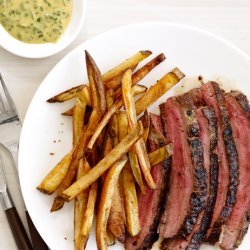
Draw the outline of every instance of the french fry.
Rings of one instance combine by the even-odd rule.
[[[175,69],[168,73],[158,81],[152,86],[149,89],[146,93],[137,100],[135,104],[136,114],[138,115],[145,111],[146,109],[160,97],[164,94],[171,88],[179,82],[185,75],[177,68],[175,68]]]
[[[76,96],[78,92],[79,91],[83,88],[87,86],[85,85],[80,85],[75,87],[74,87],[61,93],[60,93],[57,95],[47,100],[47,102],[52,103],[59,102],[63,102],[71,99],[75,97],[76,97]]]
[[[143,194],[144,192],[145,194],[145,185],[144,185],[141,171],[140,166],[138,160],[138,158],[135,152],[134,148],[132,148],[132,150],[128,153],[129,157],[130,166],[134,177],[140,188]]]
[[[83,157],[86,151],[86,147],[103,113],[106,112],[107,105],[106,104],[105,90],[103,84],[100,72],[97,66],[91,56],[85,50],[86,58],[86,62],[87,70],[90,86],[89,85],[93,106],[93,110],[86,129],[86,132],[82,131],[79,142],[75,148],[72,158],[72,161],[68,169],[67,175],[65,177],[58,189],[56,198],[55,199],[51,211],[55,211],[63,207],[64,201],[60,196],[61,192],[69,187],[76,174],[79,159]],[[80,94],[79,97],[84,99]]]
[[[115,188],[113,196],[111,208],[108,220],[108,228],[112,233],[118,240],[119,241],[123,243],[125,242],[126,233],[125,224],[125,217],[124,204],[123,193],[121,179],[120,177],[115,187]],[[118,114],[115,114],[112,118],[109,129],[110,135],[113,141],[113,146],[116,146],[119,142],[118,134],[119,132],[118,118]],[[112,146],[111,148],[110,152],[112,150]]]
[[[97,248],[100,250],[104,250],[108,249],[107,246],[107,237],[106,232],[107,224],[111,207],[112,203],[112,200],[116,185],[121,172],[127,161],[128,160],[126,156],[122,156],[124,157],[119,161],[114,164],[109,170],[106,176],[104,184],[102,190],[100,201],[97,214],[96,227],[96,234]]]
[[[123,105],[123,100],[121,96],[118,100],[116,100],[114,104],[110,107],[109,107],[107,111],[104,115],[101,121],[96,128],[96,129],[91,138],[87,146],[88,149],[91,150],[94,144],[101,133],[115,113],[119,111],[119,110]],[[134,95],[134,90],[138,89],[137,88],[137,86],[135,84],[132,88],[132,91]]]
[[[113,115],[117,112],[117,107],[116,105],[112,105],[108,110],[101,121],[97,126],[95,131],[92,136],[87,146],[88,149],[92,149],[93,146],[99,136],[100,135],[104,128],[108,123]]]
[[[95,207],[97,196],[98,187],[97,182],[94,182],[90,187],[86,210],[85,211],[82,226],[81,234],[82,246],[85,246],[89,237],[93,223],[94,216],[95,212]]]
[[[112,234],[108,228],[107,228],[106,232],[107,236],[107,246],[110,246],[115,245],[115,238],[113,234]]]
[[[86,60],[86,64],[89,82],[89,87],[91,94],[92,98],[93,108],[99,111],[102,116],[106,111],[107,109],[107,106],[105,92],[104,86],[101,74],[95,62],[88,52],[86,50],[85,52]]]
[[[98,123],[100,119],[100,117],[99,113],[95,110],[94,109],[91,115],[90,120],[87,126],[86,131],[81,134],[79,141],[76,147],[74,147],[73,153],[72,160],[68,169],[67,173],[65,177],[61,183],[57,191],[57,196],[56,196],[53,204],[51,210],[51,212],[56,211],[62,208],[64,204],[64,199],[61,198],[60,195],[63,191],[69,187],[76,174],[79,159],[83,157],[86,150],[86,146]]]
[[[132,83],[135,84],[139,82],[141,80],[152,70],[158,65],[166,59],[164,53],[162,53],[160,54],[154,58],[149,62],[135,72],[133,73],[132,78]]]
[[[126,220],[126,227],[129,234],[134,235],[138,234],[140,230],[139,213],[138,203],[137,199],[135,183],[132,172],[128,162],[122,171],[122,180],[124,195],[125,216]],[[120,111],[118,117],[119,136],[119,140],[121,140],[127,135],[128,129],[128,121],[127,117],[126,112],[122,111]]]
[[[142,177],[141,171],[139,165],[137,156],[134,152],[130,151],[129,154],[129,159],[131,168],[135,177],[136,181],[140,187],[140,189],[143,191],[141,192],[145,192],[145,188]],[[120,110],[118,118],[119,136],[120,140],[127,134],[128,128],[128,120],[126,112],[121,112]]]
[[[144,114],[140,119],[142,122],[144,128],[144,132],[143,139],[146,144],[149,135],[151,122],[150,119],[149,115],[147,110],[145,110]]]
[[[137,83],[145,77],[149,72],[163,61],[166,59],[164,54],[160,54],[145,65],[136,71],[132,76],[132,83],[135,84]],[[105,84],[105,87],[108,88],[116,88],[121,84],[121,80],[122,74],[119,74],[121,75],[117,78],[114,78],[110,81]],[[131,67],[126,67],[128,68],[124,68],[123,72],[127,69],[129,68],[132,69]]]
[[[134,178],[130,168],[129,164],[126,164],[125,168],[124,168],[122,173],[124,192],[125,211],[126,213],[126,227],[128,232],[131,236],[135,236],[140,232],[141,228],[140,229],[139,215],[139,211],[136,191]]]
[[[163,146],[152,152],[148,154],[151,167],[163,161],[167,158],[171,156],[173,153],[173,151],[172,144],[168,144],[164,146]]]
[[[152,54],[152,52],[147,50],[143,51],[140,51],[131,57],[127,59],[117,66],[110,70],[106,73],[103,76],[103,80],[105,83],[118,76],[123,74],[124,71],[129,68],[132,69],[139,63],[146,58]],[[107,86],[106,86],[107,88],[109,87]]]
[[[121,81],[122,81],[122,89],[124,104],[127,113],[128,119],[129,128],[132,129],[137,124],[137,120],[135,106],[134,101],[132,95],[132,82],[131,75],[132,77],[132,72],[129,68],[124,74]],[[140,138],[135,144],[134,148],[140,164],[141,170],[148,185],[151,189],[155,189],[155,184],[150,172],[150,164],[147,153],[144,141]]]
[[[37,188],[37,189],[46,194],[52,194],[59,186],[62,182],[66,175],[72,159],[73,151],[72,149],[72,151],[65,155],[62,159],[48,174]]]
[[[76,103],[76,105],[73,114],[73,144],[74,146],[78,143],[79,139],[79,138],[84,127],[84,118],[86,109],[86,105],[85,101],[80,99],[81,98],[77,98]]]
[[[112,202],[111,208],[108,220],[108,228],[119,242],[124,243],[125,241],[126,234],[125,223],[125,217],[124,204],[123,191],[122,184],[122,180],[120,177],[115,187]]]
[[[74,105],[73,107],[66,111],[61,114],[64,116],[73,116],[74,111],[75,107]]]
[[[74,238],[75,250],[82,250],[86,243],[84,241],[81,235],[83,224],[84,215],[87,207],[87,203],[89,194],[89,190],[87,189],[86,189],[75,198],[74,217]],[[88,172],[89,172],[91,168],[90,167],[84,158],[81,158],[79,161],[77,176],[76,178],[77,180],[83,176]]]
[[[133,94],[134,96],[137,95],[145,93],[147,91],[147,87],[142,85],[136,84],[132,86],[133,90]],[[121,95],[122,97],[122,90],[123,89],[119,88],[114,92],[113,97],[115,100],[119,98]]]
[[[72,200],[78,194],[85,189],[94,182],[117,161],[128,152],[131,147],[143,134],[143,128],[141,123],[139,122],[137,127],[136,127],[130,131],[124,139],[105,157],[94,167],[91,170],[88,174],[77,181],[64,191],[62,192],[60,196],[63,200],[68,201]]]

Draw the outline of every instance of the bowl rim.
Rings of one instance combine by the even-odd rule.
[[[58,42],[54,43],[31,44],[20,41],[12,36],[5,30],[0,23],[0,36],[3,35],[5,39],[0,39],[0,47],[11,53],[20,57],[34,59],[39,59],[49,57],[56,54],[60,52],[70,45],[76,38],[79,34],[83,25],[86,15],[87,1],[85,0],[77,1],[79,0],[72,0],[73,6],[72,13],[70,21],[61,38],[59,38]],[[74,25],[74,32],[68,32],[72,24],[72,20],[78,12],[77,25]],[[67,33],[67,39],[63,40],[65,33]],[[75,7],[80,4],[81,8]],[[33,53],[29,53],[31,49]]]

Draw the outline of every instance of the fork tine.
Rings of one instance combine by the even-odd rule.
[[[11,110],[9,111],[13,112],[16,112],[16,109],[13,101],[10,95],[5,83],[1,74],[0,72],[0,80],[4,93],[6,98],[7,104]],[[0,94],[0,98],[1,106],[2,104],[5,111],[6,113],[6,107],[4,105],[3,100]]]
[[[0,92],[0,113],[6,113],[7,112],[5,108],[1,94]]]

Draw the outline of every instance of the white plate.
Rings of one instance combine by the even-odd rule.
[[[72,14],[71,19],[68,26],[60,39],[56,43],[36,44],[31,44],[22,42],[14,38],[8,33],[6,31],[0,23],[0,46],[12,53],[19,56],[27,58],[44,58],[55,54],[59,52],[65,48],[76,38],[80,31],[83,24],[85,18],[86,8],[86,0],[72,0],[73,4]]]
[[[60,212],[50,213],[50,209],[54,196],[48,196],[37,191],[36,187],[48,171],[71,149],[71,119],[59,114],[71,107],[73,103],[53,104],[46,103],[47,99],[59,92],[86,81],[86,72],[84,58],[84,50],[87,49],[92,55],[103,72],[140,50],[147,49],[152,50],[155,56],[163,51],[168,59],[159,66],[144,79],[142,83],[148,85],[153,83],[168,71],[177,66],[186,74],[189,80],[184,80],[184,85],[188,88],[194,86],[196,76],[202,75],[207,79],[217,79],[223,82],[226,88],[233,87],[241,90],[250,97],[249,77],[250,61],[246,55],[229,43],[211,34],[196,28],[183,25],[160,23],[150,23],[123,27],[104,33],[84,43],[75,49],[56,65],[42,83],[33,99],[26,116],[21,136],[19,160],[20,178],[22,190],[26,205],[34,223],[41,235],[52,250],[68,250],[73,249],[73,208],[72,203],[66,204]],[[182,92],[183,89],[180,84],[149,109],[157,112],[159,103],[163,102],[168,96]],[[248,234],[239,250],[248,249],[250,244],[250,234]],[[87,249],[96,249],[94,233],[88,242]],[[122,249],[117,243],[112,249]],[[203,246],[202,249],[215,249],[209,246]],[[50,152],[56,153],[51,157]]]

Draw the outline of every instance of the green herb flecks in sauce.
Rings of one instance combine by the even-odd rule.
[[[72,0],[0,0],[0,22],[9,34],[21,41],[28,43],[41,43],[56,42],[60,37],[62,35],[68,24],[71,16],[72,8]]]

